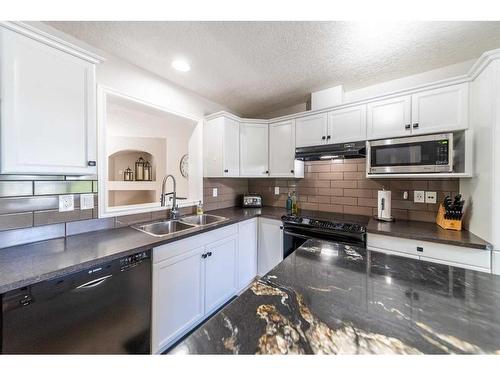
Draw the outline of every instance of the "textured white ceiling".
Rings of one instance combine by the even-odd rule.
[[[90,44],[148,70],[229,108],[243,116],[254,116],[306,101],[311,91],[342,84],[346,91],[409,75],[423,72],[477,57],[484,51],[500,47],[500,22],[260,22],[86,22],[47,22],[48,24]],[[185,57],[192,65],[190,73],[179,73],[170,66],[175,57]]]

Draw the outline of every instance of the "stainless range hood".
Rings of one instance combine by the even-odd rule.
[[[326,160],[340,158],[364,158],[366,154],[366,146],[365,142],[353,142],[349,143],[345,143],[321,145],[317,146],[303,147],[296,148],[295,157],[297,159],[306,161],[321,160]]]

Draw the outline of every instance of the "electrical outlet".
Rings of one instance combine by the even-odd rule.
[[[60,195],[59,198],[59,212],[72,211],[74,210],[74,195],[70,194],[72,195]]]
[[[218,188],[213,188],[212,195],[213,197],[217,197],[218,195]]]
[[[280,193],[279,188],[277,185],[274,189],[274,193],[275,195],[279,195]]]
[[[93,209],[94,207],[94,194],[80,194],[80,209],[82,210],[89,209]]]
[[[425,203],[425,192],[423,191],[414,191],[414,202],[417,203]]]
[[[428,191],[426,192],[425,193],[425,203],[429,203],[434,204],[437,202],[437,196],[436,192],[432,192]]]

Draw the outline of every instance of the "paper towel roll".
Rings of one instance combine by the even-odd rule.
[[[383,219],[392,219],[391,212],[391,191],[382,190],[378,190],[378,218]]]

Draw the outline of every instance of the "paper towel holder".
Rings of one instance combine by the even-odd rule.
[[[379,221],[390,222],[394,222],[395,220],[395,218],[393,217],[385,218],[381,218],[377,216],[379,215],[374,215],[373,218]]]
[[[385,209],[387,196],[390,201],[391,197],[391,191],[387,192],[383,188],[383,191],[379,191],[378,197],[379,201],[378,202],[378,206],[377,215],[374,216],[375,219],[380,221],[389,222],[394,222],[395,218],[392,216],[387,216],[383,217],[379,216]],[[381,193],[382,193],[384,192],[388,193],[386,197],[382,196],[381,198]],[[388,209],[390,214],[391,205],[389,200]]]

